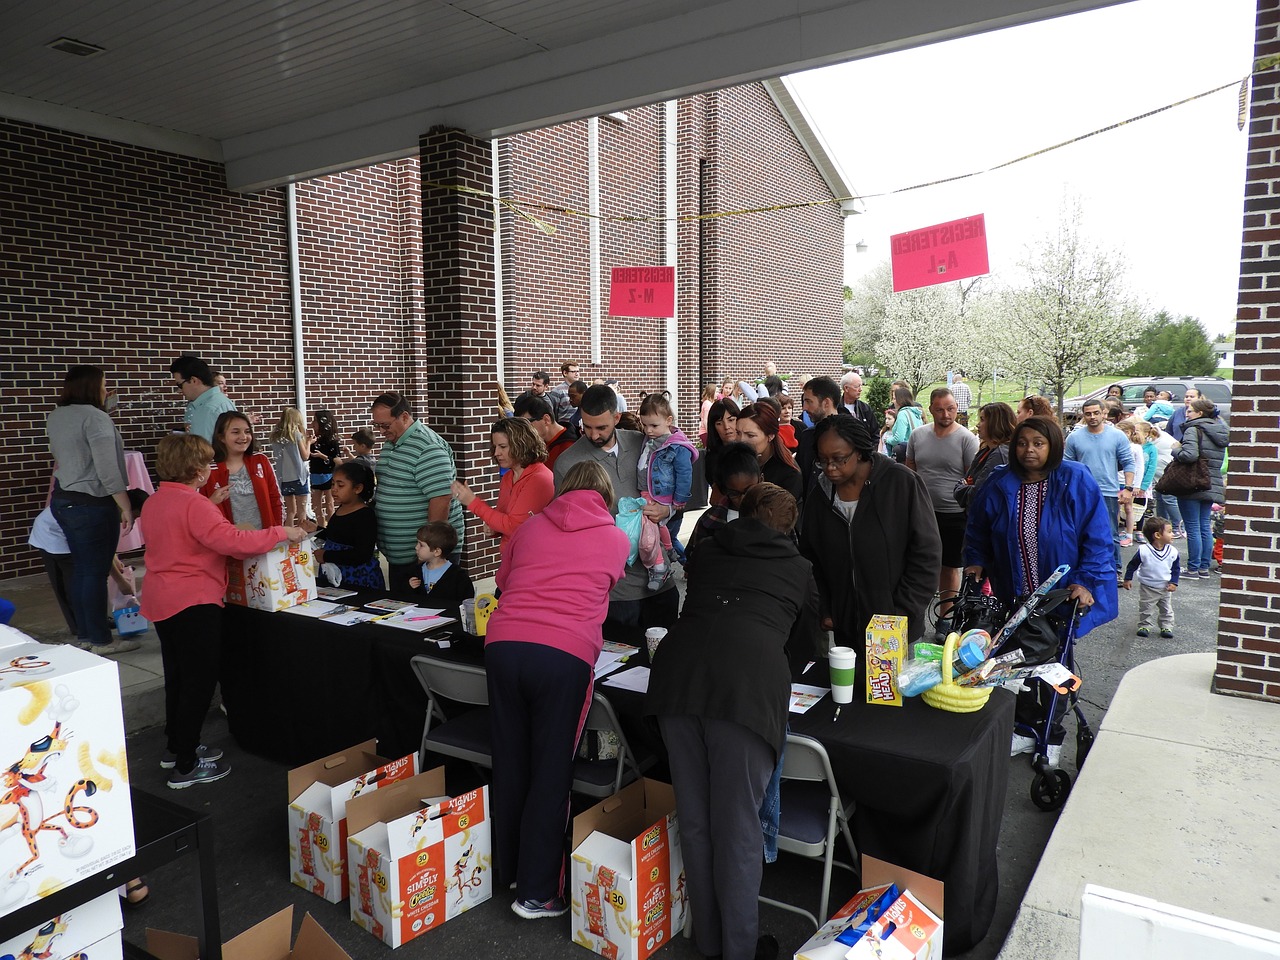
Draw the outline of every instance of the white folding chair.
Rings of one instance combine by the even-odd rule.
[[[492,768],[491,747],[491,730],[486,673],[483,667],[418,655],[410,659],[415,675],[428,696],[428,704],[420,750],[420,761],[424,765],[427,751],[440,755],[456,757],[486,768]],[[440,704],[440,698],[477,707],[449,719]]]
[[[805,916],[819,928],[828,916],[831,877],[833,864],[855,872],[855,866],[834,860],[837,830],[843,834],[853,861],[857,863],[857,854],[848,823],[854,805],[844,803],[840,795],[827,752],[820,742],[810,736],[788,734],[782,774],[778,851],[822,860],[824,865],[819,910],[817,915],[792,904],[759,896],[761,902]]]

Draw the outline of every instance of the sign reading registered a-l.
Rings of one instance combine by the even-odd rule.
[[[898,292],[982,275],[989,272],[989,267],[984,215],[980,214],[891,236],[891,256],[894,292]]]

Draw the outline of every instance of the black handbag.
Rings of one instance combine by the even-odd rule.
[[[1172,461],[1167,465],[1161,478],[1156,484],[1155,488],[1158,493],[1174,496],[1187,496],[1212,489],[1208,461],[1202,457],[1192,462]]]

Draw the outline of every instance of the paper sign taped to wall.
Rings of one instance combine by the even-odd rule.
[[[609,316],[622,317],[643,317],[666,318],[675,316],[675,269],[669,266],[612,267],[609,307]]]
[[[989,266],[984,215],[972,216],[891,236],[891,256],[894,293],[978,276],[989,273]]]

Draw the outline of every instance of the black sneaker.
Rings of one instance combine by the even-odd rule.
[[[532,900],[518,900],[512,903],[512,911],[524,919],[535,919],[560,917],[568,911],[567,901],[562,897],[555,897],[550,900],[542,903]]]
[[[1160,633],[1160,637],[1164,639],[1172,639],[1174,636],[1173,630],[1165,628],[1167,629],[1161,629]]]
[[[1136,636],[1145,638],[1149,636],[1149,629],[1146,627],[1139,627],[1136,631]]]
[[[168,786],[172,789],[184,789],[194,784],[214,782],[229,775],[231,771],[230,764],[222,760],[200,759],[190,772],[184,773],[174,769],[168,779]]]
[[[221,749],[200,744],[197,749],[197,760],[205,760],[216,761],[222,759],[224,753]],[[172,769],[176,766],[177,756],[166,749],[162,754],[160,762],[160,768],[166,770]]]
[[[779,956],[780,948],[778,940],[772,935],[766,934],[758,937],[755,954],[755,960],[775,960]]]

